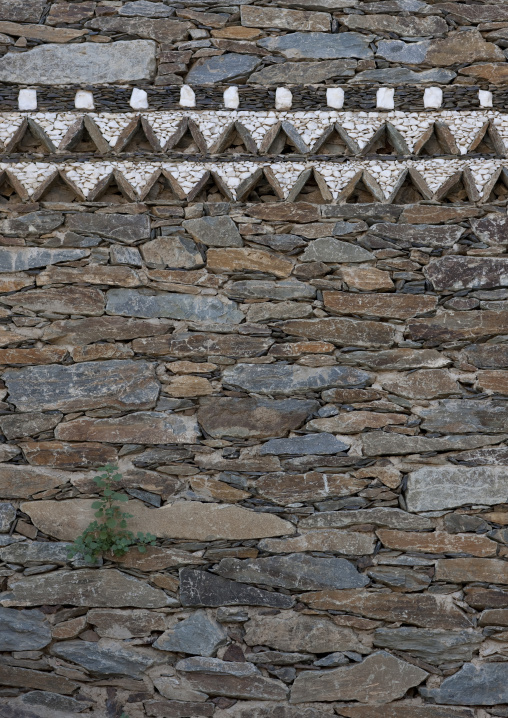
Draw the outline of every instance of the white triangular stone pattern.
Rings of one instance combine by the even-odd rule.
[[[99,129],[102,135],[111,147],[115,146],[123,130],[129,125],[133,118],[137,117],[136,113],[95,113],[90,115]]]
[[[8,165],[6,167],[16,178],[25,189],[28,195],[32,196],[35,191],[50,177],[57,174],[59,167],[58,165],[42,162],[34,163],[19,163]]]
[[[57,148],[59,146],[63,138],[69,129],[80,117],[77,113],[37,113],[30,116],[41,128]]]
[[[0,141],[4,146],[11,140],[22,123],[24,119],[24,115],[23,114],[11,112],[12,113],[0,113]]]
[[[99,182],[109,175],[114,169],[114,164],[107,162],[87,162],[83,163],[70,163],[58,167],[64,170],[66,175],[82,193],[86,199],[93,191]]]

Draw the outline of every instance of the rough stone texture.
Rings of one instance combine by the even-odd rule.
[[[134,649],[130,649],[104,638],[99,644],[77,640],[65,642],[52,647],[52,653],[57,656],[80,666],[99,676],[128,676],[134,678],[140,678],[145,670],[153,664],[154,659],[139,653]]]
[[[160,650],[204,656],[214,656],[218,648],[227,642],[227,635],[224,629],[218,624],[210,620],[204,611],[198,611],[169,629],[158,638],[153,647]]]
[[[2,651],[29,651],[43,648],[51,642],[51,632],[43,614],[39,610],[18,611],[14,609],[4,608],[0,608],[0,645]]]
[[[457,673],[445,679],[439,688],[421,690],[425,695],[444,704],[457,705],[465,704],[474,705],[485,705],[489,706],[506,702],[507,698],[506,682],[507,668],[506,664],[498,663],[485,664],[478,666],[468,663]]]

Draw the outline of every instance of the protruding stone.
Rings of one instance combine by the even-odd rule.
[[[227,633],[220,625],[210,619],[204,611],[196,611],[187,618],[177,623],[162,634],[153,645],[160,650],[204,656],[215,656],[218,648],[227,642]]]
[[[315,368],[284,364],[268,365],[246,364],[240,364],[230,369],[226,369],[223,373],[223,383],[238,387],[248,391],[260,394],[280,394],[287,395],[296,394],[312,390],[321,390],[336,387],[356,386],[369,382],[371,376],[363,371],[341,366],[331,366]]]
[[[263,606],[277,608],[291,608],[294,604],[294,599],[289,596],[275,592],[263,590],[246,584],[226,579],[208,572],[190,569],[180,569],[180,599],[183,606],[204,607],[213,607],[243,605]]]
[[[182,225],[187,232],[196,240],[208,246],[215,247],[243,247],[243,240],[234,222],[230,217],[220,215],[218,216],[208,216],[184,221]]]
[[[423,688],[419,691],[426,697],[446,705],[483,705],[487,706],[500,704],[508,702],[508,664],[502,663],[485,663],[478,665],[470,663],[466,664],[455,674],[446,678],[439,688],[429,689]]]
[[[504,467],[486,466],[469,467],[437,466],[428,466],[409,473],[406,497],[406,502],[410,511],[431,511],[447,509],[470,504],[480,504],[493,505],[505,502],[508,489],[508,478]]]
[[[474,652],[482,641],[481,635],[472,631],[450,631],[425,629],[406,627],[399,628],[378,628],[374,634],[374,646],[399,651],[403,651],[414,657],[435,665],[450,662],[471,660]]]
[[[154,658],[127,646],[123,643],[107,639],[103,639],[98,643],[77,640],[63,642],[54,644],[51,649],[52,654],[56,656],[79,665],[96,675],[103,676],[129,676],[133,678],[141,678],[144,672],[155,662]]]
[[[146,444],[189,443],[195,442],[199,435],[199,429],[194,417],[180,414],[169,414],[161,412],[135,412],[118,418],[102,419],[96,419],[85,417],[64,423],[58,427],[55,433],[55,438],[66,441],[106,441],[112,443],[137,443],[141,441]]]
[[[2,607],[0,610],[0,650],[5,652],[10,651],[28,651],[41,649],[51,642],[51,632],[50,627],[45,618],[44,614],[37,610],[18,610]]]

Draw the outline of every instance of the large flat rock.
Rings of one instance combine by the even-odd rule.
[[[409,511],[430,511],[447,509],[469,504],[478,504],[493,505],[505,502],[508,489],[508,477],[505,467],[482,467],[428,466],[409,473],[406,498]]]

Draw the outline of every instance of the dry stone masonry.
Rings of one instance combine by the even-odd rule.
[[[508,718],[508,2],[504,0],[236,0],[0,0],[0,718]],[[94,517],[97,468],[107,463],[119,464],[131,530],[155,534],[157,544],[91,565],[67,550]]]

